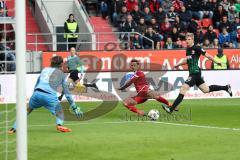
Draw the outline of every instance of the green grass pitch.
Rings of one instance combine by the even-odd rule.
[[[154,101],[149,101],[138,106],[146,111],[152,108],[158,109],[162,115],[159,121],[155,123],[143,121],[126,121],[125,114],[133,115],[125,108],[120,104],[111,112],[101,117],[85,122],[68,122],[64,123],[74,131],[70,133],[60,133],[55,130],[55,119],[44,108],[34,111],[28,118],[29,122],[28,135],[28,152],[29,160],[194,160],[236,160],[240,159],[240,99],[210,99],[208,100],[184,100],[181,106],[181,111],[171,116],[166,116],[158,103]],[[0,127],[0,143],[6,138],[3,120],[5,116],[2,116]],[[97,105],[97,103],[81,103],[82,109],[87,110]],[[4,144],[0,144],[0,152],[4,150]],[[10,140],[15,138],[15,134],[7,137]],[[4,154],[2,152],[0,159],[5,160]],[[4,110],[5,106],[1,105],[1,110]],[[10,153],[8,159],[15,154]],[[9,144],[9,150],[13,147]],[[174,116],[179,118],[173,118]]]

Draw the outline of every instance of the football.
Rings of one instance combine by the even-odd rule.
[[[148,112],[148,116],[150,119],[154,121],[158,120],[158,119],[160,115],[159,116],[159,111],[155,109],[153,109]]]

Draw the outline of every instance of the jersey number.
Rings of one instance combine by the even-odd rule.
[[[185,81],[187,82],[191,81],[192,77],[187,77],[189,78]]]

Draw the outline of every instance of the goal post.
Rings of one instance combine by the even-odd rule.
[[[27,120],[26,99],[26,48],[26,15],[25,11],[26,5],[26,1],[24,0],[15,0],[15,11],[16,33],[15,31],[16,39],[16,91],[17,95],[16,100],[16,109],[17,135],[17,160],[27,160]]]

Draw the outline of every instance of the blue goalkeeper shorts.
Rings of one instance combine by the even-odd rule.
[[[56,112],[61,110],[62,109],[57,96],[50,94],[46,92],[40,91],[38,91],[38,90],[34,92],[30,99],[29,104],[29,108],[33,110],[38,108],[43,107],[50,111],[53,115],[56,115]]]

